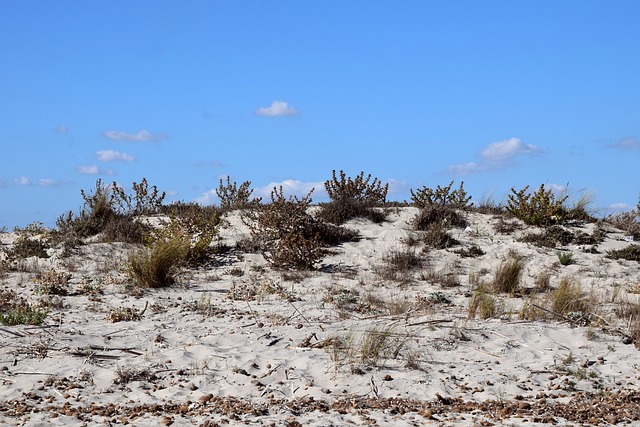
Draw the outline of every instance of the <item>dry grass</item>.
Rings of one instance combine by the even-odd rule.
[[[585,295],[582,291],[579,283],[567,278],[562,278],[558,286],[550,295],[550,309],[558,313],[565,315],[569,313],[592,313],[595,302],[591,296]]]
[[[128,268],[127,272],[130,278],[133,279],[136,285],[145,288],[160,288],[170,286],[174,284],[180,269],[186,263],[189,250],[189,241],[181,237],[176,237],[165,241],[158,241],[150,248],[146,248],[130,255],[128,262]]]
[[[523,261],[522,257],[512,254],[510,258],[502,262],[495,273],[495,277],[492,284],[492,287],[495,292],[502,293],[514,294],[520,290],[520,279],[523,268]]]
[[[468,310],[468,314],[469,318],[474,318],[478,317],[482,319],[494,318],[499,313],[499,306],[495,297],[486,291],[485,286],[479,286],[474,292],[469,301]]]
[[[384,265],[379,266],[374,269],[379,277],[384,280],[397,281],[403,283],[408,283],[413,281],[412,271],[423,266],[423,260],[416,254],[415,250],[408,248],[403,249],[395,249],[388,252],[383,258]]]

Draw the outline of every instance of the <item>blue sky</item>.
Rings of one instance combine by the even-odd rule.
[[[298,195],[315,186],[314,201],[323,201],[322,182],[330,178],[332,169],[342,169],[352,176],[364,171],[392,184],[390,199],[409,199],[409,189],[464,181],[466,190],[476,199],[492,192],[499,202],[511,187],[569,184],[569,192],[593,191],[595,207],[603,211],[636,206],[640,189],[640,1],[268,1],[13,1],[0,4],[0,140],[4,153],[0,169],[0,226],[22,226],[37,220],[53,226],[58,215],[81,207],[80,189],[94,189],[97,178],[127,187],[143,178],[169,193],[168,200],[215,202],[212,192],[221,177],[228,175],[239,182],[250,180],[257,193],[266,195],[276,182]]]

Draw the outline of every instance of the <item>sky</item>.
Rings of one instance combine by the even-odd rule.
[[[214,204],[219,179],[229,176],[239,183],[250,180],[255,194],[267,199],[273,186],[283,185],[286,194],[304,195],[313,187],[313,202],[327,201],[323,186],[335,168],[355,177],[361,170],[390,184],[389,200],[409,200],[409,190],[464,181],[464,187],[475,200],[490,196],[502,203],[511,189],[543,184],[576,197],[590,192],[594,209],[603,214],[637,206],[640,184],[640,1],[454,1],[270,1],[144,1],[7,0],[0,3],[0,193],[0,227],[24,226],[36,221],[52,227],[61,214],[82,208],[81,189],[93,190],[98,179],[128,188],[143,178],[168,194],[166,200]]]

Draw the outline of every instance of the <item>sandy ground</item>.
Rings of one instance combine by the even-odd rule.
[[[605,225],[605,239],[593,254],[589,245],[569,245],[559,248],[544,248],[517,240],[536,228],[522,226],[510,234],[497,233],[498,216],[466,213],[469,227],[449,231],[461,244],[448,249],[424,251],[421,242],[413,247],[423,263],[394,280],[380,276],[390,254],[405,251],[415,235],[410,226],[417,208],[391,209],[387,223],[377,224],[357,219],[345,225],[360,232],[360,239],[332,248],[316,271],[303,273],[273,271],[259,254],[230,250],[216,257],[216,264],[182,273],[178,286],[133,293],[124,269],[129,249],[125,244],[89,243],[71,257],[63,258],[60,250],[50,249],[48,259],[29,258],[2,276],[1,286],[26,298],[51,306],[43,326],[1,326],[0,331],[0,422],[4,425],[40,426],[49,425],[292,425],[336,426],[345,425],[444,426],[541,425],[606,425],[640,423],[640,368],[637,348],[626,339],[630,319],[619,313],[622,305],[639,303],[640,264],[606,258],[606,251],[630,245],[622,232]],[[519,315],[529,296],[497,294],[498,314],[488,319],[469,318],[468,309],[476,282],[490,283],[500,265],[514,253],[523,256],[522,286],[532,290],[541,274],[548,273],[552,289],[565,277],[578,282],[597,313],[588,322],[568,321],[551,314],[544,318],[523,321]],[[68,273],[67,295],[43,295],[41,281],[50,270]],[[232,247],[249,232],[233,212],[220,232],[221,243]],[[576,263],[564,267],[558,262],[557,249],[570,250]],[[455,251],[477,245],[485,254],[466,258]],[[581,224],[567,229],[593,235],[596,224]],[[17,238],[12,232],[0,234],[4,250]],[[138,320],[113,322],[118,314],[141,314]]]

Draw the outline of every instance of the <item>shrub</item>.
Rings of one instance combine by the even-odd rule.
[[[493,288],[496,292],[514,294],[519,290],[520,284],[520,278],[523,268],[522,257],[512,255],[510,259],[503,261],[497,269],[493,283]]]
[[[236,182],[231,183],[229,176],[225,186],[222,179],[220,179],[219,186],[215,191],[220,200],[220,206],[223,211],[226,211],[239,209],[256,208],[261,202],[261,198],[250,199],[254,189],[250,189],[251,182],[247,181],[243,182],[238,189]]]
[[[632,261],[636,261],[640,262],[640,245],[630,244],[625,249],[611,250],[607,251],[607,257],[613,259],[624,259]]]
[[[431,207],[435,205],[442,206],[449,206],[455,209],[466,209],[471,198],[466,192],[463,187],[464,182],[461,182],[460,186],[458,189],[451,191],[454,181],[451,181],[449,185],[445,187],[440,187],[439,184],[435,190],[425,187],[419,189],[415,192],[411,189],[410,191],[412,196],[411,198],[415,206],[422,208]]]
[[[569,196],[565,195],[556,200],[552,190],[546,190],[544,184],[541,184],[538,190],[534,194],[528,193],[529,185],[518,191],[512,188],[512,194],[508,195],[507,210],[515,216],[530,225],[540,225],[545,226],[564,221],[565,210],[563,204]]]
[[[374,222],[381,222],[386,218],[384,214],[373,208],[385,205],[388,188],[388,184],[383,185],[376,177],[371,182],[371,173],[365,179],[363,171],[354,179],[347,177],[342,170],[338,179],[335,169],[332,173],[332,179],[325,182],[325,188],[330,199],[329,203],[322,204],[319,216],[329,222],[339,225],[353,218],[360,217],[368,218]]]
[[[435,224],[448,228],[450,227],[463,228],[467,227],[467,220],[453,208],[449,206],[434,205],[421,209],[413,221],[413,229],[420,231],[425,231],[431,228]]]
[[[47,315],[47,312],[39,309],[29,304],[23,303],[25,304],[20,304],[0,313],[0,323],[6,326],[11,326],[27,324],[30,325],[39,325],[43,323]]]
[[[164,191],[160,193],[155,185],[150,188],[145,177],[140,183],[133,182],[132,186],[134,191],[133,195],[126,194],[123,188],[118,186],[116,182],[112,183],[113,201],[115,207],[116,205],[120,213],[128,215],[151,215],[159,212],[166,194]]]
[[[158,288],[170,286],[175,283],[175,280],[180,268],[186,263],[190,248],[189,240],[184,236],[175,236],[166,240],[158,240],[152,246],[133,253],[129,256],[127,273],[134,280],[136,285],[145,288]]]
[[[243,220],[249,227],[253,236],[260,241],[261,251],[268,263],[277,268],[284,269],[311,269],[324,255],[320,238],[317,233],[317,222],[307,211],[311,201],[311,192],[301,199],[291,195],[288,199],[284,197],[281,185],[279,189],[274,188],[271,194],[271,203],[262,206],[257,210],[243,212]]]
[[[49,247],[47,241],[40,238],[32,238],[27,235],[20,235],[13,244],[11,248],[7,252],[8,259],[13,260],[21,258],[27,258],[32,257],[45,258],[49,257],[46,251]]]
[[[445,249],[459,244],[459,241],[457,240],[449,234],[442,224],[434,223],[428,227],[426,231],[422,234],[422,242],[429,247],[436,249]]]

